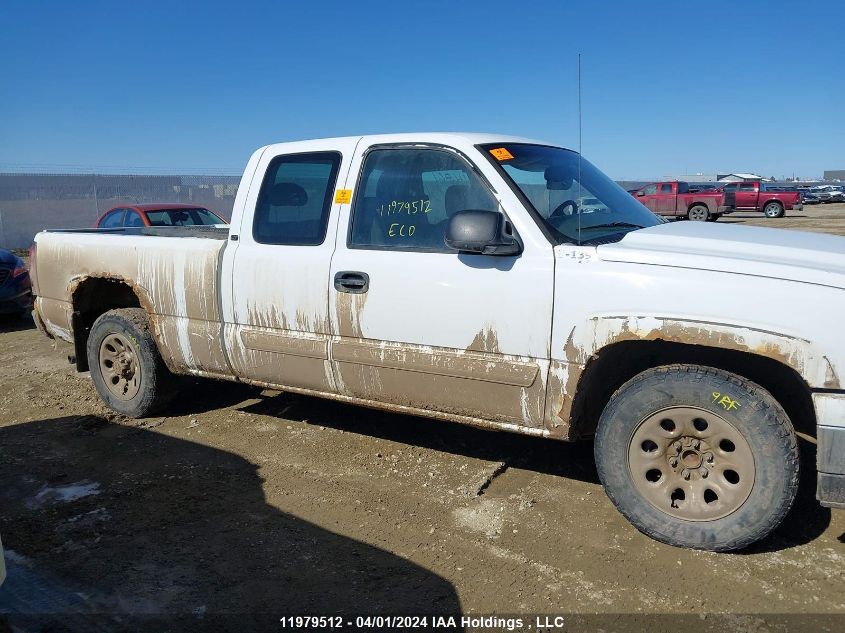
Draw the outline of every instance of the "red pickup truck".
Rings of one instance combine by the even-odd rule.
[[[714,191],[709,191],[689,193],[689,183],[681,181],[650,183],[632,193],[641,203],[658,215],[672,217],[684,216],[691,220],[704,221],[715,221],[724,213],[730,211],[723,206],[723,193]]]
[[[766,183],[762,183],[758,181],[749,181],[747,182],[730,183],[717,190],[723,194],[723,205],[731,211],[762,211],[767,218],[780,218],[785,214],[785,210],[802,210],[801,194],[797,191],[780,191],[770,190]]]

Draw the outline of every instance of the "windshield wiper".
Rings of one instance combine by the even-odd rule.
[[[608,223],[605,223],[581,227],[581,230],[599,228],[630,227],[628,228],[638,229],[645,228],[643,226],[631,223],[625,222],[612,222]]]

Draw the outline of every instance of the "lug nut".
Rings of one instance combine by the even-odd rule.
[[[673,468],[678,466],[678,460],[674,458],[670,460],[670,464]]]
[[[685,469],[682,475],[684,480],[688,480],[691,478],[691,474],[690,471]]]
[[[705,469],[701,469],[703,470],[700,472],[701,477],[703,478],[707,478],[709,474],[709,471]]]

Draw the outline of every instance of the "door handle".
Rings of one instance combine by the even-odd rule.
[[[369,287],[369,276],[367,273],[355,271],[340,271],[334,275],[334,286],[337,291],[355,294],[362,294],[367,292]]]

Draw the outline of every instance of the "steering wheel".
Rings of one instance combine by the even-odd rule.
[[[564,215],[573,215],[577,213],[578,209],[577,203],[574,200],[570,199],[564,201],[555,208],[550,215],[549,218],[550,219],[558,218]],[[569,206],[573,207],[571,211],[567,213],[565,209]]]

